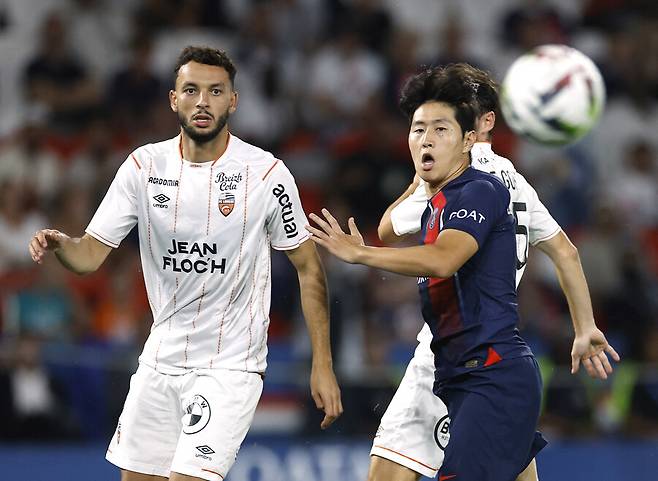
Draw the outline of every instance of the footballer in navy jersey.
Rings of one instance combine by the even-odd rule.
[[[423,244],[434,244],[441,230],[452,229],[468,232],[476,241],[480,249],[450,278],[418,278],[423,317],[433,333],[432,349],[435,354],[436,376],[437,382],[492,363],[498,360],[531,355],[530,349],[519,335],[516,327],[518,320],[515,280],[515,265],[516,255],[514,218],[508,211],[510,193],[500,180],[491,174],[468,168],[457,178],[451,181],[431,198],[421,220]]]
[[[517,322],[515,280],[516,253],[514,220],[508,211],[510,194],[501,182],[491,175],[470,168],[470,151],[476,138],[475,127],[476,110],[471,86],[437,74],[439,69],[429,69],[409,79],[403,90],[400,105],[410,120],[408,142],[416,174],[425,181],[432,196],[422,220],[423,244],[414,247],[394,248],[366,246],[353,218],[348,219],[349,234],[344,232],[335,218],[324,208],[321,217],[311,213],[310,218],[318,227],[306,226],[315,242],[346,262],[361,264],[419,278],[423,315],[433,334],[431,346],[437,366],[435,392],[447,405],[449,417],[449,440],[438,478],[468,481],[510,481],[517,477],[546,443],[536,431],[541,401],[541,380],[536,360],[516,331]]]

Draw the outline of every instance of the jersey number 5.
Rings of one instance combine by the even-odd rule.
[[[522,202],[512,202],[513,214],[515,218],[516,228],[515,234],[525,236],[524,243],[524,252],[520,252],[517,245],[517,252],[516,269],[519,270],[523,268],[527,263],[528,253],[529,232],[527,226],[520,223],[517,213],[518,211],[525,212],[526,210],[526,203]]]

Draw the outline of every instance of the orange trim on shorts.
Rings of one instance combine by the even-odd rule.
[[[439,468],[432,467],[425,464],[417,460],[398,452],[388,448],[381,446],[377,445],[373,446],[376,448],[385,450],[391,452],[409,460],[419,464],[424,467],[433,470],[438,471]]]
[[[214,471],[208,469],[202,468],[201,471],[209,472],[215,474],[221,478],[222,479],[224,479],[224,477],[220,474]]]
[[[135,154],[131,154],[131,156],[133,160],[139,169],[141,170],[142,167],[141,166],[139,162],[134,155]]]
[[[277,164],[278,164],[279,160],[277,159],[268,170],[262,178],[262,180],[265,180],[266,176],[267,177]]]

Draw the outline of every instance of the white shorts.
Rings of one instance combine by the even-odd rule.
[[[444,458],[444,450],[449,439],[449,420],[446,405],[433,393],[434,373],[433,356],[414,356],[410,362],[402,380],[382,419],[374,440],[370,455],[384,458],[406,467],[424,476],[432,478],[436,476]]]
[[[253,419],[256,407],[261,396],[263,383],[261,375],[255,373],[218,369],[197,369],[182,375],[169,375],[160,373],[141,363],[130,382],[130,389],[116,430],[107,451],[106,459],[122,469],[152,475],[169,477],[171,471],[211,481],[223,480],[234,461],[241,444],[245,437]]]

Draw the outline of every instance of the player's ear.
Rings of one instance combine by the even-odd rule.
[[[496,117],[494,111],[489,111],[481,116],[478,122],[478,127],[477,131],[481,133],[489,133],[493,128],[495,124]]]
[[[176,94],[174,90],[170,90],[169,93],[170,107],[173,112],[178,112],[177,99],[177,98]]]
[[[237,110],[238,96],[238,91],[234,90],[232,90],[231,95],[231,97],[229,105],[229,113],[232,114]]]
[[[467,131],[463,139],[463,148],[462,152],[465,153],[470,152],[470,151],[474,144],[477,138],[476,132],[473,130],[469,131]]]

